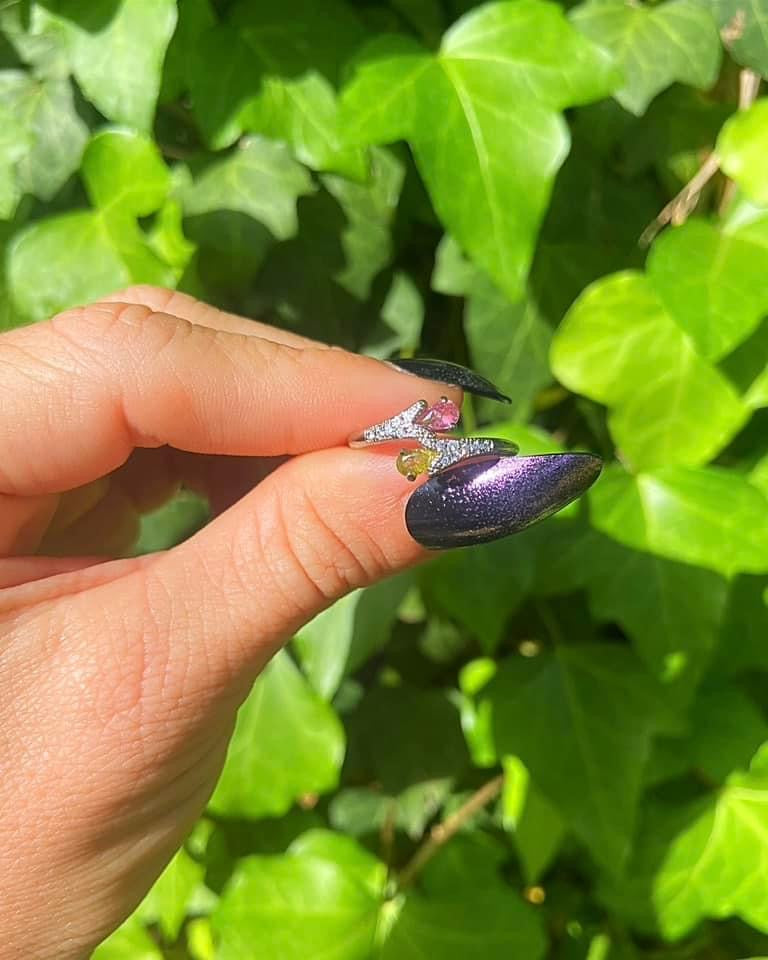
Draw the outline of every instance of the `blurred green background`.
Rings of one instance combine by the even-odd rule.
[[[227,309],[379,357],[419,354],[469,364],[514,398],[511,407],[467,400],[464,427],[514,439],[525,453],[589,448],[609,461],[602,477],[582,502],[517,537],[440,556],[421,569],[344,599],[307,626],[267,668],[242,709],[223,775],[205,815],[136,914],[94,953],[97,960],[368,960],[737,960],[768,955],[768,321],[768,99],[759,98],[768,67],[768,0],[666,0],[662,2],[507,0],[480,5],[466,0],[252,0],[0,0],[0,330],[36,321],[134,282],[178,288]],[[206,522],[206,502],[185,489],[142,519],[133,553],[172,546]]]

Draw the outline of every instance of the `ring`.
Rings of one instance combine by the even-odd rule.
[[[416,440],[421,448],[401,450],[396,461],[396,469],[411,482],[422,474],[435,475],[463,460],[496,455],[510,456],[518,452],[518,446],[510,441],[496,438],[468,437],[455,438],[441,435],[444,431],[452,429],[458,424],[460,416],[459,408],[444,396],[431,407],[426,400],[419,400],[400,413],[349,437],[348,442],[350,447],[356,448],[398,440]]]

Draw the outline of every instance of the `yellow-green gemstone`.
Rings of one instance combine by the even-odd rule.
[[[409,480],[414,480],[420,475],[427,472],[430,466],[437,457],[437,452],[425,449],[414,449],[410,450],[403,450],[396,459],[396,469]]]

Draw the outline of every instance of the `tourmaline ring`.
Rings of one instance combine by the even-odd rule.
[[[460,412],[457,406],[446,397],[442,397],[431,407],[426,400],[419,400],[400,413],[349,438],[349,446],[360,447],[399,440],[414,440],[421,446],[414,448],[402,449],[396,460],[396,469],[409,480],[414,482],[420,474],[434,476],[460,462],[495,456],[509,456],[518,453],[518,446],[508,441],[496,438],[466,437],[445,437],[444,432],[454,429],[460,420]]]

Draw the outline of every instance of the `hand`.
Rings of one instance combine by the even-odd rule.
[[[457,390],[400,372],[384,364],[215,310],[184,295],[136,287],[112,299],[0,336],[0,878],[2,949],[8,958],[83,958],[135,908],[202,811],[220,771],[237,708],[265,663],[297,628],[342,594],[415,563],[425,555],[403,524],[404,503],[413,490],[393,469],[392,455],[345,447],[347,435],[398,412],[417,399],[461,398]],[[182,480],[210,494],[217,516],[204,530],[173,550],[136,559],[108,559],[127,550],[140,512],[162,503]]]

